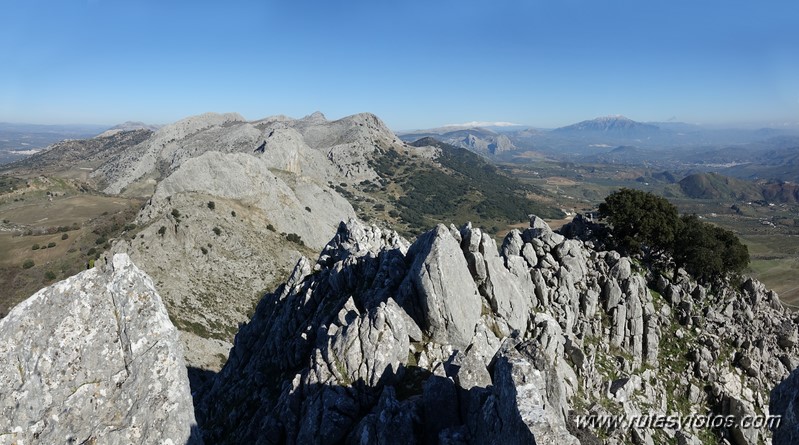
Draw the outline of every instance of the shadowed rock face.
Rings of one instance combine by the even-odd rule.
[[[0,440],[4,443],[36,443],[171,444],[201,443],[196,431],[187,374],[177,334],[150,279],[130,262],[127,255],[115,255],[109,264],[86,271],[40,291],[13,309],[0,323]]]
[[[240,330],[226,367],[197,392],[197,417],[208,443],[439,443],[456,444],[599,443],[593,428],[579,428],[574,415],[650,415],[711,414],[739,417],[766,410],[769,391],[796,365],[796,324],[775,295],[754,281],[707,290],[682,273],[672,277],[655,276],[616,252],[595,251],[588,242],[562,237],[535,216],[527,230],[509,232],[500,249],[490,236],[468,224],[460,228],[439,225],[410,245],[394,233],[351,221],[341,224],[335,238],[324,248],[317,262],[301,259],[287,283],[261,301],[250,323]],[[602,431],[614,443],[659,443],[676,434],[683,443],[696,443],[708,432],[693,428],[670,430],[638,428]],[[733,427],[711,430],[711,434],[751,445],[769,437],[769,430]]]

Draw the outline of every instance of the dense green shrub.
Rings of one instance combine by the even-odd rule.
[[[31,249],[34,250],[38,250],[40,249],[40,245],[37,243],[36,243],[32,245]]]
[[[207,206],[210,210],[214,210],[215,208],[215,202],[213,201],[209,201],[207,204]]]
[[[610,224],[616,248],[627,254],[633,254],[639,251],[644,247],[665,252],[672,252],[679,221],[678,209],[666,199],[653,194],[637,190],[623,188],[605,198],[605,202],[599,205],[600,217]]]
[[[28,259],[23,262],[22,266],[24,269],[28,269],[32,268],[35,264],[33,260],[32,259]]]
[[[212,230],[217,236],[221,235],[221,229],[219,227],[215,227]]]
[[[61,240],[65,240],[69,238],[69,237],[68,233],[63,233],[61,237]]]
[[[736,235],[731,231],[700,221],[696,215],[686,215],[681,218],[674,250],[674,260],[677,267],[682,267],[700,281],[708,281],[730,272],[739,273],[745,269],[750,260],[747,246],[742,244]]]
[[[610,233],[613,237],[613,244],[625,253],[631,255],[645,253],[647,258],[669,256],[673,259],[675,268],[683,268],[699,281],[709,282],[731,273],[741,273],[750,262],[748,250],[733,232],[701,221],[696,215],[688,215],[678,216],[677,209],[664,198],[643,191],[623,189],[608,196],[600,206],[600,217],[611,224]]]

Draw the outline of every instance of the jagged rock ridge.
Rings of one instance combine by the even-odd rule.
[[[115,255],[108,265],[89,270],[43,289],[13,309],[0,323],[0,443],[201,444],[196,428],[187,374],[177,334],[150,279],[131,263],[126,255]]]
[[[159,129],[153,136],[104,164],[94,174],[108,184],[106,192],[151,196],[135,222],[142,228],[135,239],[125,239],[114,245],[114,252],[128,252],[136,263],[153,276],[180,332],[190,365],[217,371],[227,355],[237,324],[246,320],[263,292],[282,280],[301,254],[320,250],[335,232],[339,222],[356,216],[353,207],[332,185],[351,184],[377,176],[366,161],[373,151],[401,145],[378,118],[370,114],[360,114],[329,122],[320,112],[299,120],[278,116],[248,123],[238,114],[208,114],[191,117]]]
[[[528,230],[509,233],[499,252],[492,238],[469,224],[459,229],[440,225],[410,246],[394,233],[350,221],[342,226],[314,264],[302,258],[286,284],[264,297],[251,321],[237,335],[228,363],[202,394],[197,413],[207,441],[218,443],[502,443],[576,443],[594,435],[590,430],[577,430],[571,414],[715,414],[739,416],[768,412],[768,392],[796,366],[796,323],[782,307],[776,295],[750,279],[739,288],[728,286],[710,291],[683,275],[670,278],[648,275],[629,259],[553,232],[543,221],[534,217]],[[634,429],[609,431],[608,443],[658,443],[675,434],[685,443],[696,443],[709,432],[687,428],[683,430]],[[711,434],[753,444],[770,435],[764,430],[731,428],[714,430]]]

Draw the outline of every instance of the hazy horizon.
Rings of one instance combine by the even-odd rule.
[[[432,124],[426,127],[412,128],[394,128],[389,122],[385,122],[392,131],[399,132],[409,132],[434,129],[466,127],[505,127],[509,128],[520,127],[525,127],[543,130],[549,130],[599,118],[606,117],[620,116],[640,123],[657,124],[684,124],[695,125],[709,130],[720,129],[756,129],[765,128],[795,130],[799,132],[799,121],[793,122],[725,122],[714,123],[688,122],[672,120],[652,121],[641,120],[622,114],[615,115],[611,114],[583,118],[553,126],[544,126],[534,123],[495,121],[472,121],[457,123]],[[0,121],[0,125],[8,125],[52,127],[97,127],[108,128],[127,123],[139,123],[160,126],[168,125],[183,119],[206,113],[236,113],[236,111],[205,111],[207,112],[183,116],[173,121],[167,122],[153,122],[130,119],[109,123],[79,122],[65,122],[61,123],[43,122]],[[340,116],[331,116],[320,110],[315,110],[314,112],[322,112],[328,120],[335,120],[359,113],[372,113],[369,111],[363,111]],[[247,121],[256,121],[279,115],[279,113],[252,118],[242,115]],[[300,119],[313,113],[313,112],[302,116],[286,116],[295,119]]]
[[[211,110],[237,112],[252,120],[279,114],[300,117],[319,109],[332,119],[366,111],[379,115],[393,130],[414,130],[472,121],[512,122],[551,129],[603,115],[622,114],[639,122],[679,121],[689,123],[762,126],[799,122],[798,34],[794,30],[799,4],[787,0],[763,4],[730,1],[646,3],[623,1],[510,2],[498,4],[447,1],[386,4],[359,1],[329,4],[246,1],[235,4],[143,1],[131,4],[96,0],[65,2],[48,0],[7,4],[0,36],[0,121],[49,124],[94,123],[111,126],[129,120],[161,125]]]

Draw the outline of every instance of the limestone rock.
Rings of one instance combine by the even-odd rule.
[[[177,334],[150,279],[123,255],[115,255],[108,265],[99,266],[43,289],[13,309],[0,323],[0,426],[4,443],[63,443],[154,444],[201,443],[196,427],[187,374]]]
[[[412,289],[421,310],[421,326],[435,342],[452,345],[459,348],[467,346],[473,337],[475,327],[480,316],[481,305],[480,298],[459,244],[444,225],[438,225],[435,229],[421,236],[408,252],[408,256],[413,259],[409,271],[407,288]]]

